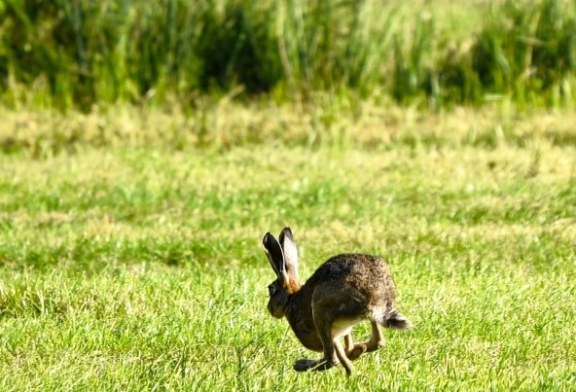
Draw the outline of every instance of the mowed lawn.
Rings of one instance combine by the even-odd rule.
[[[453,144],[445,140],[409,139],[363,148],[359,145],[308,147],[270,143],[215,149],[193,149],[177,152],[162,148],[90,148],[31,160],[24,152],[0,156],[0,391],[126,391],[159,390],[245,391],[376,390],[404,391],[571,390],[576,384],[576,147],[567,136],[564,144],[537,137],[525,143]],[[362,357],[354,363],[360,375],[347,379],[341,366],[326,372],[295,373],[291,365],[298,359],[319,357],[300,346],[285,320],[275,320],[266,312],[267,286],[275,277],[261,248],[261,237],[269,230],[277,234],[284,225],[291,226],[301,251],[301,277],[306,278],[327,257],[342,252],[366,252],[381,255],[390,263],[399,292],[398,308],[415,324],[409,332],[386,331],[387,346]],[[368,324],[356,328],[357,340],[369,334]]]

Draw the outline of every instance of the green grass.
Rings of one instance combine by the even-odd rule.
[[[131,0],[70,1],[58,0],[46,5],[44,0],[0,0],[0,100],[14,108],[26,107],[91,110],[120,102],[161,107],[194,107],[203,96],[221,96],[232,92],[246,99],[265,95],[281,102],[302,100],[313,101],[314,92],[328,90],[338,95],[356,94],[365,97],[385,95],[402,104],[437,109],[462,104],[478,104],[511,98],[520,106],[574,107],[576,78],[576,8],[571,0],[490,0],[457,2],[449,0],[426,1],[332,0],[295,1],[291,0],[250,2],[237,0],[205,0],[201,1],[165,0],[146,2]]]
[[[571,131],[561,131],[567,116],[553,122],[521,120],[501,129],[481,114],[454,115],[400,125],[394,136],[371,138],[370,114],[357,120],[365,127],[341,140],[338,132],[318,143],[299,142],[298,129],[282,143],[262,140],[223,148],[186,147],[179,151],[162,138],[154,144],[113,142],[105,150],[82,140],[72,149],[48,150],[38,156],[24,147],[0,157],[0,390],[207,390],[456,390],[569,390],[576,381],[576,310],[574,306],[576,273],[576,154]],[[400,293],[399,307],[416,326],[409,333],[386,331],[387,347],[354,363],[361,376],[347,379],[341,367],[322,373],[296,373],[290,368],[296,359],[317,356],[301,347],[284,321],[275,320],[266,313],[267,285],[274,277],[259,243],[267,230],[278,231],[284,224],[292,227],[301,250],[301,275],[306,278],[327,256],[348,251],[377,253],[389,260]],[[390,118],[379,118],[391,135],[397,124]],[[113,117],[88,117],[114,126]],[[361,324],[356,334],[367,335],[369,327]],[[349,122],[343,117],[335,120],[334,128]]]

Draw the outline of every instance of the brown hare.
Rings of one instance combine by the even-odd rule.
[[[272,316],[279,318],[286,317],[297,338],[307,349],[324,353],[322,360],[297,360],[293,368],[298,371],[329,369],[339,362],[343,365],[348,376],[355,371],[351,362],[366,352],[375,351],[385,343],[379,324],[389,328],[406,329],[410,327],[409,321],[396,310],[395,297],[395,287],[388,265],[380,258],[372,255],[356,254],[343,254],[332,257],[319,267],[304,285],[300,284],[298,273],[298,251],[290,228],[286,227],[282,230],[277,241],[269,232],[263,237],[263,244],[268,258],[277,278],[268,288],[270,297],[267,307]],[[372,332],[371,338],[367,342],[354,344],[351,332],[352,326],[366,319],[370,321]],[[339,339],[344,338],[344,348]]]

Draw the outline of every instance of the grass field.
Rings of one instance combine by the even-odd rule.
[[[549,115],[501,123],[477,112],[411,122],[406,118],[374,118],[368,111],[355,121],[354,135],[333,132],[332,139],[310,144],[297,133],[276,143],[272,137],[228,145],[212,143],[207,147],[175,148],[169,141],[144,148],[145,143],[105,143],[106,149],[83,139],[70,150],[46,149],[42,155],[23,142],[11,153],[6,139],[0,165],[0,391],[76,390],[138,391],[143,390],[259,390],[290,391],[318,390],[569,391],[576,382],[576,147],[570,114]],[[266,313],[267,289],[274,276],[259,245],[265,231],[278,232],[283,225],[291,225],[301,250],[301,276],[306,277],[328,256],[349,250],[382,254],[392,267],[400,295],[399,307],[416,326],[409,332],[386,331],[387,347],[354,363],[361,376],[347,379],[342,367],[321,373],[296,373],[291,369],[294,360],[318,355],[302,349],[285,322],[273,319]],[[113,127],[115,117],[95,114],[79,122],[71,117],[53,123],[66,130],[95,119]],[[40,128],[50,121],[37,121],[33,127],[6,115],[7,123],[21,124],[13,134],[22,138],[22,127]],[[357,328],[358,337],[368,334],[368,325]],[[336,130],[349,124],[336,118]],[[154,117],[142,122],[154,129]]]

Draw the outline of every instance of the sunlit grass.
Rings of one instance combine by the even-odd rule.
[[[361,143],[288,146],[272,141],[221,149],[187,148],[179,153],[159,139],[159,147],[96,149],[91,144],[80,144],[81,151],[29,158],[26,148],[0,158],[0,390],[312,390],[433,390],[568,390],[576,379],[574,284],[576,277],[576,155],[572,144],[553,143],[546,135],[548,127],[522,131],[523,125],[489,143],[471,143],[457,133],[444,134],[433,128],[425,128],[422,135],[401,129],[399,138],[367,147]],[[266,286],[274,276],[259,246],[264,231],[276,231],[284,225],[291,225],[302,252],[301,275],[306,277],[328,256],[349,250],[383,254],[392,267],[400,295],[399,307],[416,326],[407,333],[386,332],[388,346],[355,362],[361,376],[348,380],[340,367],[324,373],[297,374],[290,368],[296,359],[316,356],[300,346],[285,322],[272,319],[265,310]],[[358,327],[359,336],[369,333],[365,325]]]
[[[489,151],[499,146],[521,147],[532,153],[523,155],[522,159],[532,160],[537,169],[540,151],[555,147],[567,147],[576,145],[576,137],[572,125],[576,120],[574,110],[521,110],[508,102],[477,108],[461,108],[433,113],[412,108],[402,108],[385,99],[362,100],[352,96],[342,99],[323,92],[316,97],[314,105],[290,103],[279,105],[267,100],[241,103],[224,99],[213,102],[206,101],[201,110],[187,112],[175,107],[170,111],[121,105],[86,114],[76,112],[62,113],[49,110],[30,110],[14,111],[1,108],[2,126],[0,134],[0,151],[7,153],[25,153],[34,158],[48,157],[62,153],[81,153],[88,148],[122,148],[126,147],[186,151],[199,147],[215,153],[239,145],[277,144],[313,148],[328,147],[336,149],[360,147],[372,150],[385,149],[394,150],[397,146],[408,147],[415,150],[432,147],[443,150],[460,147],[477,148]],[[497,174],[502,170],[497,159],[487,163]],[[229,181],[235,174],[220,173]],[[254,159],[250,152],[240,159]],[[100,174],[104,182],[108,174]],[[137,165],[147,165],[145,160]]]

